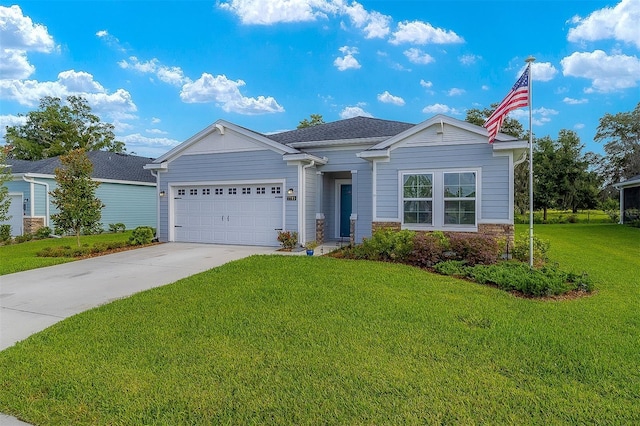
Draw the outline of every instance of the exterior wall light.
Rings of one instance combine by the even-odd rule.
[[[159,196],[162,197],[164,197],[166,194],[167,193],[163,190],[159,192]]]
[[[294,194],[294,190],[293,188],[289,188],[287,191],[287,195],[289,195],[290,196]]]

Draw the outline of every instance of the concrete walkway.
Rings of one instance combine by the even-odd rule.
[[[0,276],[0,350],[4,350],[17,342],[66,318],[100,305],[155,287],[161,286],[226,263],[256,254],[276,254],[276,247],[231,246],[184,243],[166,243],[158,245],[8,275]],[[12,417],[0,414],[0,425],[7,426],[27,425]]]

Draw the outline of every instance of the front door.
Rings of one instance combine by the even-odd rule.
[[[352,184],[341,184],[340,187],[340,218],[339,222],[340,226],[340,230],[339,237],[350,237],[350,218],[352,211]]]

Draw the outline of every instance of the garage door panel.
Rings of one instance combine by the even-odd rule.
[[[281,195],[281,186],[272,184],[261,184],[257,185],[230,185],[186,186],[175,189],[180,196],[174,199],[174,220],[176,241],[183,241],[232,244],[277,246],[277,229],[282,228],[283,218],[283,199]]]

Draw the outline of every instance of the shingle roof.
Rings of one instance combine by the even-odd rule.
[[[394,136],[414,126],[414,124],[359,116],[352,118],[323,124],[310,127],[275,134],[265,135],[268,139],[284,144],[288,144],[300,142],[339,140],[384,137],[389,137]]]
[[[132,155],[101,151],[92,151],[87,154],[94,167],[92,177],[96,179],[109,179],[114,180],[155,183],[156,180],[149,170],[144,170],[143,166],[152,162],[153,159],[149,158]],[[55,169],[61,165],[59,157],[54,157],[35,161],[11,159],[7,159],[7,163],[11,166],[10,170],[12,174],[23,173],[34,173],[48,175],[55,175]]]

